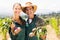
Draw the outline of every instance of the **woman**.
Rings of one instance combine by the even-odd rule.
[[[13,6],[13,10],[14,14],[12,19],[13,21],[13,23],[12,23],[9,31],[11,39],[14,40],[25,40],[25,22],[20,16],[22,9],[21,4],[17,3],[16,2]]]

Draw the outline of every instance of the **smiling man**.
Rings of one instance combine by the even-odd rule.
[[[37,36],[34,34],[36,33],[31,31],[35,28],[36,28],[37,24],[36,26],[37,21],[40,25],[40,26],[44,25],[44,21],[40,18],[38,17],[34,14],[37,8],[37,6],[32,4],[31,2],[27,2],[25,7],[23,7],[23,12],[27,14],[28,16],[27,24],[28,23],[27,25],[29,26],[26,26],[26,32],[25,30],[26,34],[25,32],[26,38],[24,39],[29,40],[38,40]],[[41,38],[41,40],[42,40],[42,39]]]

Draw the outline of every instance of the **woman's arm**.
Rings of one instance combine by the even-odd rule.
[[[7,31],[6,38],[7,40],[11,40],[9,33]]]

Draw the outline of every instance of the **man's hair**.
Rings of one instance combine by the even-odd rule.
[[[27,9],[27,8],[26,6],[23,10],[25,13]],[[32,8],[33,9],[34,9],[33,5]]]

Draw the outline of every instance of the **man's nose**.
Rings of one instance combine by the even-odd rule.
[[[31,12],[31,10],[27,10],[30,12]]]

